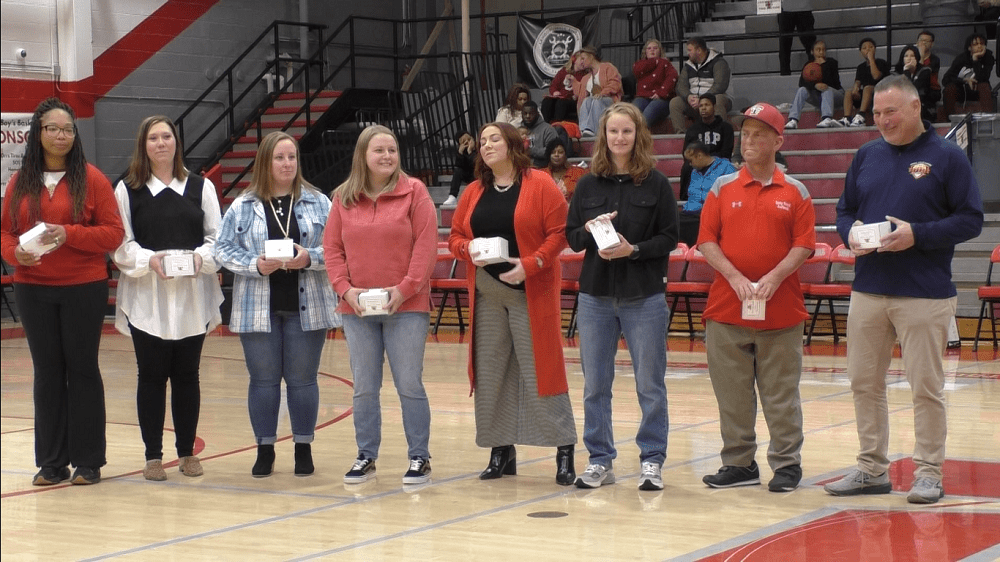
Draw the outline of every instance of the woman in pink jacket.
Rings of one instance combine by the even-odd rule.
[[[573,80],[573,89],[577,102],[580,129],[582,137],[593,137],[598,127],[598,123],[603,111],[613,103],[621,100],[622,94],[622,85],[620,73],[613,64],[602,62],[593,46],[586,46],[577,55],[576,69],[588,72],[583,78]]]
[[[423,356],[429,323],[429,282],[437,254],[437,223],[434,205],[424,184],[400,171],[397,138],[388,128],[376,125],[364,129],[357,143],[350,177],[335,190],[324,236],[326,267],[334,290],[341,298],[338,310],[342,314],[354,380],[353,405],[358,457],[343,479],[348,484],[360,484],[373,477],[381,439],[381,415],[379,397],[382,380],[383,356],[387,354],[402,410],[404,430],[408,445],[409,467],[402,480],[404,484],[421,484],[430,481],[429,442],[430,411],[422,379]],[[388,295],[381,311],[360,295],[373,289],[383,289]]]

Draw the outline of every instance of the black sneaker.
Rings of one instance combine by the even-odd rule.
[[[358,457],[350,470],[344,475],[344,484],[362,484],[375,476],[376,471],[375,460],[370,458]]]
[[[794,490],[798,485],[801,479],[802,473],[800,465],[790,465],[775,470],[774,475],[768,485],[769,492],[789,492]]]
[[[32,480],[32,485],[37,486],[46,486],[58,484],[70,478],[70,472],[68,467],[42,467]]]
[[[753,460],[749,467],[726,466],[721,467],[717,473],[713,475],[707,475],[703,477],[703,482],[710,487],[715,488],[726,488],[742,486],[756,485],[760,484],[758,464]]]
[[[415,457],[410,460],[409,469],[402,478],[403,484],[423,484],[430,481],[431,475],[431,466],[428,458]]]
[[[99,468],[84,467],[80,466],[74,472],[71,479],[71,483],[77,485],[87,485],[96,484],[101,481],[101,473]]]

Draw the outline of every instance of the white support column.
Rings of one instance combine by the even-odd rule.
[[[58,46],[57,77],[64,82],[74,82],[93,76],[93,44],[91,0],[56,0],[56,24]]]

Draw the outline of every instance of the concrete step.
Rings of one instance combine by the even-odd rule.
[[[886,8],[884,3],[879,6],[855,7],[840,9],[831,9],[824,5],[824,9],[813,11],[817,33],[821,35],[823,29],[847,27],[862,27],[873,24],[873,22],[884,23],[886,19]],[[892,6],[892,21],[893,25],[918,24],[922,21],[918,2],[906,3],[900,3],[894,2]],[[772,15],[755,15],[747,16],[745,20],[745,33],[778,32],[777,16]]]
[[[695,27],[695,34],[702,35],[734,35],[746,33],[745,19],[732,19],[730,20],[715,20],[696,22]]]

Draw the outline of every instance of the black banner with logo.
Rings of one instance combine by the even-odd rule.
[[[518,74],[523,81],[533,88],[547,88],[551,79],[576,51],[587,45],[597,46],[597,10],[593,9],[575,14],[542,20],[522,16],[518,18],[517,44],[518,64]]]

